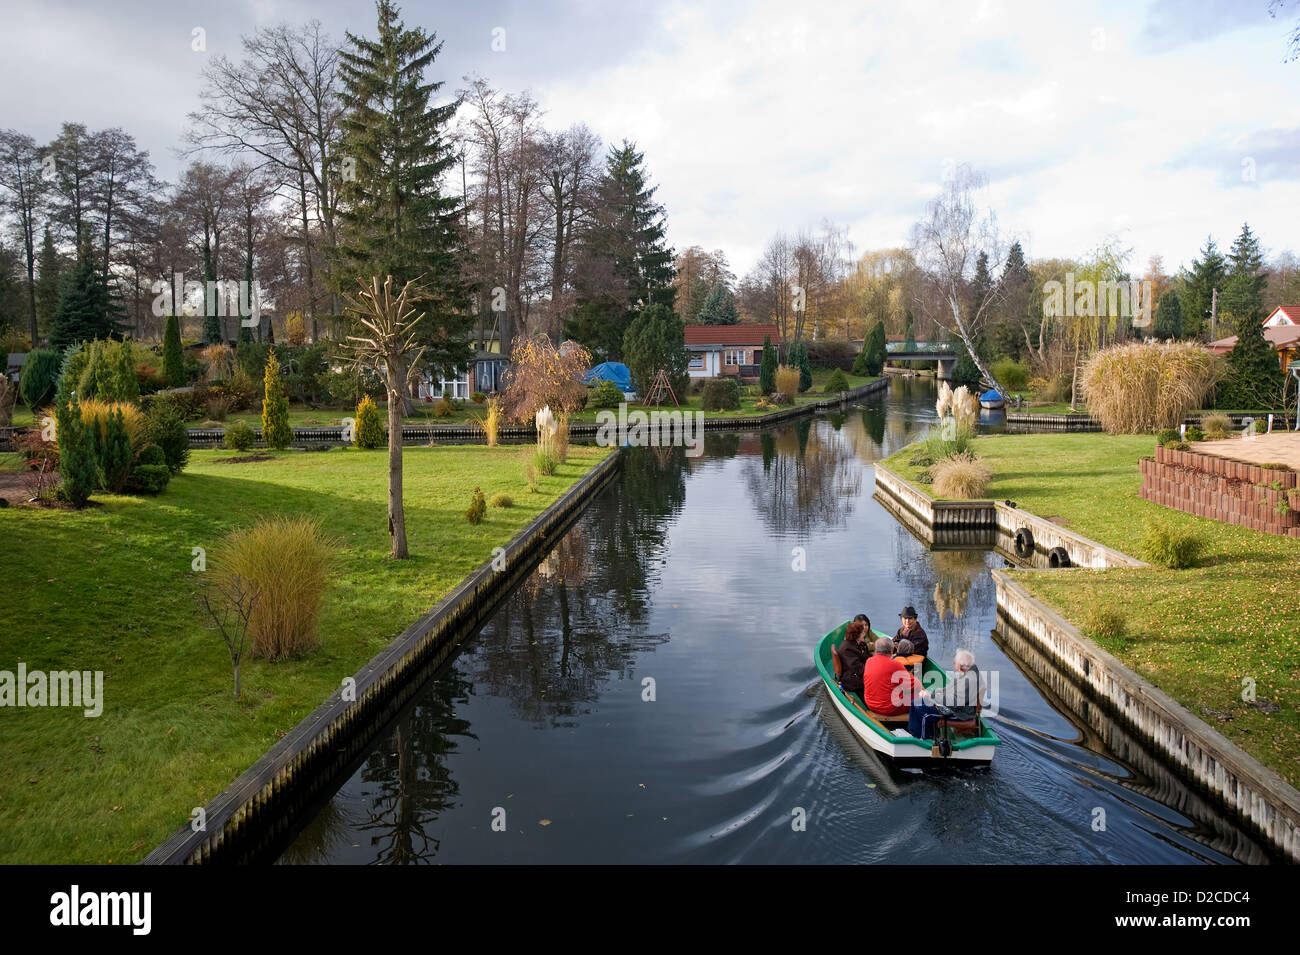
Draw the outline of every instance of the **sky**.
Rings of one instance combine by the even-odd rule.
[[[983,195],[1006,239],[1019,238],[1029,258],[1079,257],[1107,241],[1129,249],[1135,273],[1159,253],[1168,273],[1189,264],[1210,234],[1225,249],[1247,220],[1269,254],[1300,249],[1300,61],[1284,62],[1300,5],[1291,0],[1273,20],[1267,0],[1157,0],[1145,3],[951,2],[679,2],[675,0],[446,3],[410,1],[400,4],[405,23],[435,32],[445,43],[431,73],[449,100],[469,73],[483,76],[502,89],[532,92],[555,129],[583,121],[608,143],[631,139],[643,153],[675,247],[721,248],[739,276],[753,267],[773,232],[817,228],[826,220],[846,227],[857,252],[902,245],[955,163],[967,163],[988,177]],[[332,36],[375,34],[374,3],[335,0],[135,3],[55,2],[22,5],[6,0],[0,44],[0,123],[49,142],[63,121],[127,129],[149,153],[162,176],[173,179],[185,162],[177,153],[198,98],[205,59],[222,53],[238,61],[240,37],[263,26],[319,19]]]

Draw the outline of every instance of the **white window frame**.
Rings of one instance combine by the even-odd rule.
[[[731,366],[741,366],[749,363],[743,359],[748,355],[748,348],[731,348],[724,351],[724,365]],[[732,360],[733,358],[738,360]]]

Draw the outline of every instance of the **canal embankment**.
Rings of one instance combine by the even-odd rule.
[[[993,471],[989,502],[948,502],[932,498],[904,449],[878,466],[878,491],[938,534],[959,521],[1005,531],[1005,522],[1022,519],[1038,544],[1069,548],[1075,569],[1041,572],[1026,570],[1000,571],[999,614],[1070,672],[1106,674],[1087,691],[1224,806],[1237,813],[1274,846],[1294,859],[1300,721],[1295,706],[1298,676],[1286,661],[1295,659],[1300,639],[1300,614],[1294,604],[1296,542],[1172,511],[1140,497],[1139,459],[1152,452],[1150,436],[1069,435],[982,436],[974,450]],[[1178,571],[1147,564],[1138,557],[1150,525],[1195,535],[1202,548],[1196,566]]]

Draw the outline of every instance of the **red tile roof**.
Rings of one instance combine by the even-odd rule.
[[[1300,305],[1278,305],[1275,310],[1263,319],[1264,323],[1268,321],[1279,311],[1288,318],[1293,324],[1300,325]]]
[[[1290,326],[1269,326],[1262,329],[1266,339],[1274,348],[1295,347],[1300,347],[1300,325]],[[1211,342],[1208,347],[1211,352],[1225,352],[1234,347],[1237,342],[1237,335]]]
[[[781,343],[780,329],[775,325],[753,325],[741,324],[728,326],[702,325],[689,325],[685,327],[685,344],[689,347],[697,347],[714,345],[723,346],[762,346],[765,336],[769,336],[774,344]]]

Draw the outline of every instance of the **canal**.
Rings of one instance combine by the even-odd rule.
[[[1267,854],[1152,760],[1117,727],[1080,720],[995,627],[995,596],[988,568],[1006,565],[1003,556],[988,550],[934,551],[907,531],[872,495],[872,463],[910,442],[934,420],[932,380],[894,380],[889,393],[842,412],[750,434],[709,434],[703,456],[690,459],[679,449],[631,449],[621,476],[596,498],[556,548],[428,684],[280,854],[284,863],[1099,863],[1266,862]],[[989,771],[906,772],[889,769],[854,739],[829,704],[811,659],[817,638],[860,611],[891,633],[907,603],[917,607],[935,658],[948,667],[957,648],[971,649],[985,674],[996,674],[999,712],[991,724],[1004,743]]]

